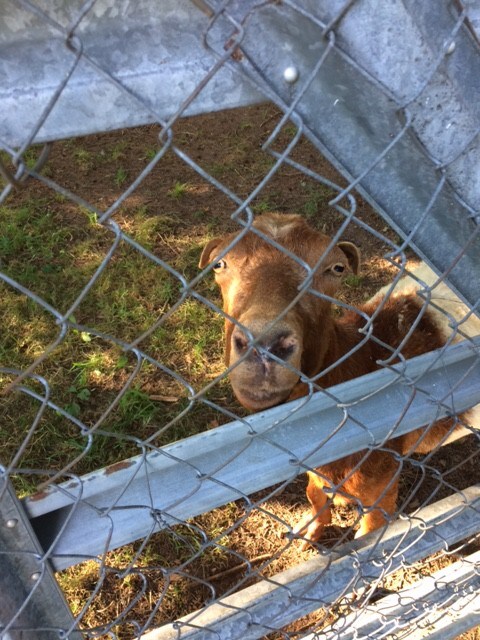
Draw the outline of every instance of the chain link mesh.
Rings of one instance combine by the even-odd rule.
[[[26,128],[19,145],[0,139],[1,204],[0,273],[2,302],[1,361],[2,497],[13,487],[40,546],[18,549],[8,541],[17,523],[2,510],[4,561],[15,568],[33,557],[40,568],[17,598],[3,600],[0,610],[4,638],[17,638],[22,631],[64,637],[137,638],[205,637],[230,638],[383,638],[422,637],[430,627],[441,637],[476,638],[479,612],[478,543],[478,436],[474,417],[461,413],[480,399],[467,389],[478,376],[478,299],[469,299],[462,316],[449,318],[453,338],[419,370],[404,362],[404,340],[368,379],[325,390],[321,374],[302,378],[309,389],[305,398],[251,418],[234,397],[223,361],[222,324],[233,317],[225,313],[209,267],[197,269],[202,248],[211,238],[239,232],[226,249],[231,250],[247,232],[254,232],[307,270],[305,281],[283,316],[306,294],[327,297],[312,288],[316,269],[252,225],[263,212],[299,213],[336,243],[343,239],[359,244],[364,258],[363,276],[350,275],[335,301],[335,313],[364,313],[363,341],[372,340],[377,313],[358,312],[358,307],[384,285],[388,289],[418,264],[416,237],[446,191],[464,213],[470,239],[458,252],[452,238],[451,252],[422,253],[443,271],[421,294],[427,303],[478,238],[478,213],[473,192],[464,194],[448,172],[479,135],[473,123],[456,146],[421,153],[436,169],[436,183],[426,185],[427,203],[410,231],[392,227],[356,192],[418,126],[416,107],[449,55],[459,30],[470,30],[475,21],[467,6],[455,9],[453,28],[440,35],[436,55],[403,72],[419,74],[416,94],[403,95],[401,81],[390,68],[396,95],[380,75],[370,77],[405,117],[386,145],[364,158],[362,170],[341,176],[315,149],[316,139],[299,106],[335,53],[344,54],[343,24],[362,2],[333,3],[323,23],[309,3],[278,2],[323,32],[324,45],[299,84],[295,66],[284,70],[284,79],[297,93],[280,95],[273,81],[249,54],[249,38],[258,17],[278,8],[277,2],[254,3],[244,14],[235,2],[184,4],[209,19],[197,39],[216,60],[167,117],[115,69],[104,68],[89,50],[89,36],[106,5],[92,0],[59,8],[24,0],[10,3],[26,23],[36,21],[61,39],[64,68],[44,105],[32,105],[34,124]],[[303,551],[291,531],[306,509],[304,472],[354,451],[356,446],[371,453],[398,431],[412,406],[425,413],[424,425],[448,415],[468,430],[466,438],[425,455],[399,455],[400,495],[392,525],[373,537],[354,539],[363,504],[334,508],[333,522],[320,541]],[[41,137],[82,65],[148,116],[148,126],[53,142]],[[187,118],[218,74],[248,60],[247,75],[269,103]],[[71,623],[51,625],[25,616],[52,566],[73,615]],[[220,54],[212,44],[217,29],[227,22],[233,35]],[[395,384],[405,390],[400,410],[387,392]],[[456,359],[465,366],[452,379],[442,371]],[[347,63],[366,75],[361,59]],[[10,47],[3,43],[5,59],[14,61]],[[352,139],[351,157],[363,154]]]

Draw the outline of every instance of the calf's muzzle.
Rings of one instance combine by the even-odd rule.
[[[286,400],[299,379],[302,342],[299,333],[285,323],[273,324],[260,321],[252,321],[248,323],[235,326],[231,334],[230,363],[233,367],[230,373],[230,378],[233,389],[240,402],[249,409],[258,411],[278,404]]]

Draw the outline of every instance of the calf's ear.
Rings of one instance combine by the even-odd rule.
[[[216,248],[218,247],[222,240],[221,238],[216,238],[208,242],[208,243],[204,248],[201,255],[198,267],[202,269],[210,263],[214,258],[213,254]]]
[[[340,241],[337,245],[343,252],[346,256],[349,264],[354,274],[358,274],[360,267],[361,256],[359,248],[354,244],[350,242],[344,241]]]

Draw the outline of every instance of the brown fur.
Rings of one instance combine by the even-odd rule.
[[[298,293],[298,288],[307,276],[307,270],[254,233],[248,231],[219,263],[217,280],[222,290],[225,311],[238,321],[238,325],[226,318],[226,364],[233,367],[230,376],[236,396],[247,408],[257,410],[306,395],[308,386],[299,381],[299,372],[326,388],[378,369],[381,360],[392,360],[396,348],[401,347],[402,358],[410,358],[441,346],[444,342],[437,325],[413,294],[393,296],[389,299],[379,298],[336,319],[331,312],[331,303],[308,290],[285,316],[276,322],[278,316]],[[310,472],[307,493],[312,512],[295,530],[310,541],[317,540],[331,517],[329,493],[334,492],[333,501],[355,501],[364,509],[359,534],[364,534],[381,526],[395,510],[398,487],[399,465],[392,453],[405,455],[414,451],[425,453],[433,449],[454,427],[452,420],[442,420],[427,431],[420,429],[389,441],[382,450],[354,454]],[[255,227],[286,248],[315,270],[311,289],[333,297],[341,279],[336,272],[337,268],[358,272],[359,252],[349,243],[341,243],[325,254],[331,240],[309,227],[301,217],[267,214],[257,219]],[[202,255],[200,267],[216,259],[234,239],[234,235],[209,242]],[[366,341],[362,331],[372,314],[374,319],[372,336]],[[269,357],[270,353],[278,354],[290,367],[283,366]],[[324,371],[346,354],[348,358],[323,375]],[[255,339],[253,347],[248,333]]]

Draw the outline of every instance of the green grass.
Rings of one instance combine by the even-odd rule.
[[[25,165],[28,169],[34,169],[35,166],[41,154],[42,146],[38,145],[34,145],[34,146],[27,148],[23,154],[22,158]],[[0,160],[10,173],[12,173],[14,176],[16,172],[16,168],[13,163],[10,154],[0,150]],[[4,180],[1,177],[0,180]]]
[[[25,164],[29,169],[33,169],[37,162],[41,152],[41,147],[34,146],[36,147],[31,147],[27,149],[23,155],[23,157]]]
[[[79,147],[75,147],[73,151],[73,155],[78,166],[82,171],[88,171],[93,168],[94,164],[94,158],[93,154],[85,149]]]
[[[149,148],[145,150],[145,159],[149,161],[153,160],[157,154],[158,153],[158,149],[154,148]]]
[[[362,286],[364,278],[360,275],[353,274],[349,274],[345,277],[344,282],[345,286],[352,289],[356,289]]]
[[[272,206],[269,201],[268,198],[263,198],[259,200],[259,201],[252,205],[252,208],[255,213],[259,214],[267,212],[272,210]]]
[[[8,464],[23,446],[17,467],[33,469],[60,469],[78,456],[82,457],[72,471],[82,474],[137,454],[136,438],[147,438],[158,432],[155,444],[161,445],[206,429],[215,411],[197,402],[185,416],[166,431],[162,428],[188,406],[187,390],[170,375],[145,361],[130,386],[125,386],[138,363],[134,355],[91,331],[72,328],[53,352],[35,371],[48,380],[51,400],[74,419],[79,419],[90,429],[123,390],[123,395],[90,443],[74,423],[52,408],[47,408],[33,436],[26,444],[24,439],[38,411],[39,403],[26,394],[11,394],[0,404],[0,438],[2,442],[2,464]],[[141,253],[122,242],[107,265],[70,320],[127,343],[161,322],[140,345],[147,354],[181,376],[198,391],[211,380],[212,371],[222,370],[222,320],[195,299],[187,297],[172,315],[161,321],[181,296],[181,282]],[[65,213],[63,199],[52,198],[25,198],[18,206],[0,206],[0,270],[62,313],[66,312],[97,270],[115,237],[102,227],[90,212],[77,208],[73,216]],[[60,334],[56,318],[28,296],[0,281],[3,318],[0,340],[0,361],[11,368],[26,369]],[[169,262],[189,280],[196,276],[201,246],[209,237],[170,232],[179,222],[167,214],[151,214],[145,204],[130,210],[121,223],[125,230],[148,250],[158,251],[158,243],[166,240],[176,256]],[[25,474],[14,477],[20,495],[31,493],[43,476]],[[199,291],[211,298],[216,295],[213,278],[200,285]],[[212,400],[226,396],[225,383],[208,392]],[[40,384],[27,380],[24,384],[38,394],[45,393]],[[9,383],[13,376],[3,375],[0,379],[0,388]]]
[[[305,199],[302,207],[302,211],[307,218],[312,219],[318,215],[319,211],[328,207],[328,203],[335,195],[335,193],[327,187],[317,183],[313,184],[309,183],[304,183]]]
[[[115,144],[111,150],[110,154],[111,158],[114,162],[118,161],[120,159],[124,159],[126,156],[125,152],[127,147],[127,143],[124,141],[120,141]]]
[[[126,181],[128,176],[128,172],[122,167],[118,167],[115,172],[114,181],[115,185],[119,187],[123,185]]]
[[[206,169],[211,176],[215,178],[220,179],[226,175],[230,173],[231,169],[229,166],[224,163],[212,163],[207,165]]]
[[[185,196],[188,191],[189,185],[186,183],[176,182],[173,186],[167,193],[168,196],[175,199],[179,199]]]

